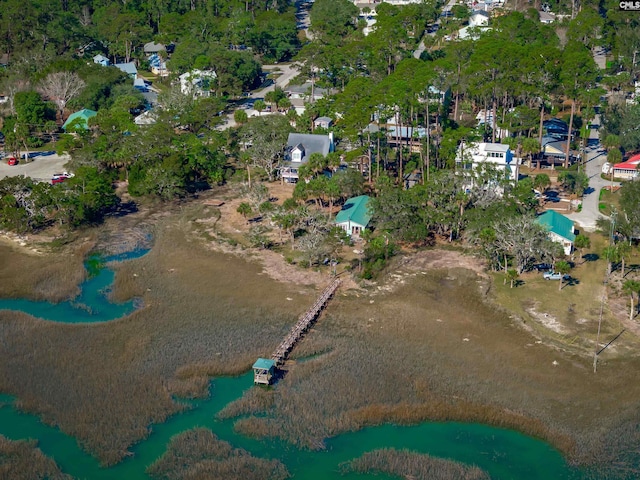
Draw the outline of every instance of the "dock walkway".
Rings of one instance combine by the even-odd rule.
[[[289,333],[274,352],[271,357],[277,366],[282,365],[291,351],[304,334],[317,318],[325,306],[340,284],[340,279],[335,279],[330,285],[325,288],[316,301],[313,306],[302,315]]]

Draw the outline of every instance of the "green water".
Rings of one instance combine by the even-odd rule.
[[[232,420],[220,421],[214,417],[226,404],[242,395],[242,391],[252,387],[252,373],[233,378],[218,378],[212,382],[210,398],[194,402],[192,409],[171,418],[163,424],[154,425],[149,437],[132,448],[134,456],[113,467],[105,469],[100,468],[98,461],[80,449],[74,439],[54,428],[42,424],[37,417],[19,412],[14,408],[11,397],[0,395],[0,434],[14,440],[30,438],[38,439],[41,450],[53,458],[64,472],[81,479],[147,479],[145,468],[164,453],[171,436],[198,426],[209,428],[220,438],[249,451],[258,457],[280,459],[296,478],[305,480],[387,478],[379,475],[339,474],[339,464],[375,449],[389,447],[411,450],[478,466],[486,471],[495,479],[578,479],[577,472],[570,470],[559,453],[544,442],[510,431],[474,424],[448,423],[426,423],[414,426],[383,425],[341,435],[327,441],[327,450],[317,452],[303,451],[282,443],[253,440],[234,433]]]
[[[246,389],[252,388],[252,373],[238,377],[214,379],[211,384],[209,398],[192,402],[192,408],[171,418],[163,424],[153,425],[149,437],[132,447],[133,456],[111,468],[100,468],[98,461],[83,451],[74,439],[55,428],[42,424],[36,416],[23,413],[15,409],[13,397],[0,394],[0,434],[14,440],[31,438],[38,440],[40,449],[55,460],[63,471],[77,478],[94,480],[120,478],[130,480],[147,478],[145,468],[164,453],[171,437],[186,430],[199,426],[211,429],[218,437],[250,452],[257,457],[279,459],[284,463],[295,478],[304,480],[390,478],[383,475],[339,474],[339,465],[374,449],[383,448],[407,449],[478,466],[486,471],[495,479],[533,480],[538,479],[577,479],[580,475],[568,467],[559,453],[544,442],[514,432],[476,424],[444,423],[426,423],[414,426],[383,425],[341,435],[327,441],[327,450],[318,452],[304,451],[280,442],[255,440],[236,434],[233,430],[233,420],[219,421],[214,416],[228,403],[240,397]],[[116,304],[109,302],[107,294],[114,277],[113,271],[103,267],[104,263],[138,257],[146,252],[136,252],[124,256],[108,257],[102,262],[89,261],[87,267],[93,275],[81,285],[82,293],[75,301],[56,304],[23,300],[0,300],[0,309],[20,310],[35,316],[54,321],[74,323],[112,320],[128,314],[135,308],[134,303]]]
[[[135,310],[135,302],[113,303],[109,300],[110,287],[113,283],[115,275],[114,271],[103,266],[109,262],[122,261],[140,257],[148,252],[148,250],[138,250],[123,254],[104,257],[92,256],[84,263],[89,275],[87,280],[80,285],[81,293],[72,300],[54,304],[46,301],[34,301],[23,299],[0,299],[0,309],[22,311],[35,317],[55,322],[76,323],[102,322],[112,320],[126,316]]]

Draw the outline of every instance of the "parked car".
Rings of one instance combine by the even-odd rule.
[[[546,271],[548,272],[543,273],[543,278],[546,280],[561,280],[561,279],[565,281],[569,280],[571,277],[567,274],[563,275],[560,273],[555,272],[551,271]]]
[[[51,183],[54,184],[61,183],[70,178],[74,177],[74,173],[64,172],[62,173],[57,173],[52,176],[52,178]]]
[[[7,164],[11,166],[14,166],[18,164],[18,160],[14,157],[12,156],[7,158]]]
[[[542,272],[547,271],[552,269],[552,265],[545,263],[534,264],[533,268],[540,272]]]

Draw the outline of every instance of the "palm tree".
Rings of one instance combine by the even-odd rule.
[[[630,296],[630,320],[633,320],[634,316],[634,298],[635,294],[640,292],[640,282],[633,280],[628,280],[624,282],[623,287],[624,292]]]
[[[535,176],[534,181],[534,187],[542,192],[544,192],[551,184],[550,177],[546,174],[539,174]]]
[[[508,269],[507,272],[506,277],[510,282],[510,288],[513,288],[514,284],[517,280],[519,276],[517,270],[513,269]]]
[[[254,111],[255,109],[258,113],[258,115],[261,115],[261,113],[264,109],[265,111],[266,106],[265,102],[262,100],[256,100],[254,103]]]
[[[616,245],[616,247],[621,264],[621,274],[623,279],[625,275],[625,260],[629,255],[631,251],[631,246],[625,242],[621,242]]]
[[[557,262],[555,267],[557,271],[557,272],[561,274],[561,276],[559,284],[559,290],[561,290],[563,285],[564,276],[570,272],[571,268],[571,267],[569,263],[565,261],[560,261],[558,262]]]
[[[612,271],[613,264],[618,262],[620,260],[619,257],[618,250],[615,245],[611,245],[606,247],[603,251],[603,256],[607,259],[608,265],[607,274],[610,275]]]
[[[532,138],[524,138],[522,142],[521,147],[522,153],[527,155],[528,159],[528,167],[531,168],[532,166],[532,155],[540,152],[540,148],[541,148],[540,144],[536,139]]]
[[[589,248],[591,244],[588,236],[582,234],[578,234],[574,240],[574,244],[575,248],[579,249],[580,253],[580,256],[583,257],[582,253],[584,248]]]

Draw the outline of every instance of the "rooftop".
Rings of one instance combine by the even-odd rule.
[[[536,220],[539,224],[543,225],[547,230],[573,242],[575,239],[575,235],[573,232],[573,221],[567,217],[553,210],[549,210],[537,216]]]
[[[311,154],[316,153],[320,153],[325,156],[332,151],[332,143],[331,138],[327,135],[290,133],[287,142],[287,148],[292,149],[301,145],[304,149],[305,154],[301,162],[306,162]]]
[[[162,44],[153,42],[149,42],[144,45],[143,50],[146,53],[156,53],[165,50],[165,46]]]
[[[88,129],[88,119],[97,115],[97,112],[89,109],[82,109],[82,110],[75,112],[69,116],[61,128],[64,130],[73,122],[78,119],[80,119],[82,124],[83,128]]]
[[[114,65],[117,68],[126,73],[130,75],[137,75],[137,70],[136,66],[134,62],[130,62],[126,63],[118,63]]]
[[[350,221],[366,227],[371,219],[371,215],[368,206],[370,197],[366,195],[363,195],[354,197],[346,201],[341,210],[336,217],[336,223],[342,223]]]
[[[271,359],[258,358],[256,362],[254,364],[252,368],[255,369],[260,369],[269,370],[275,367],[275,361]]]

